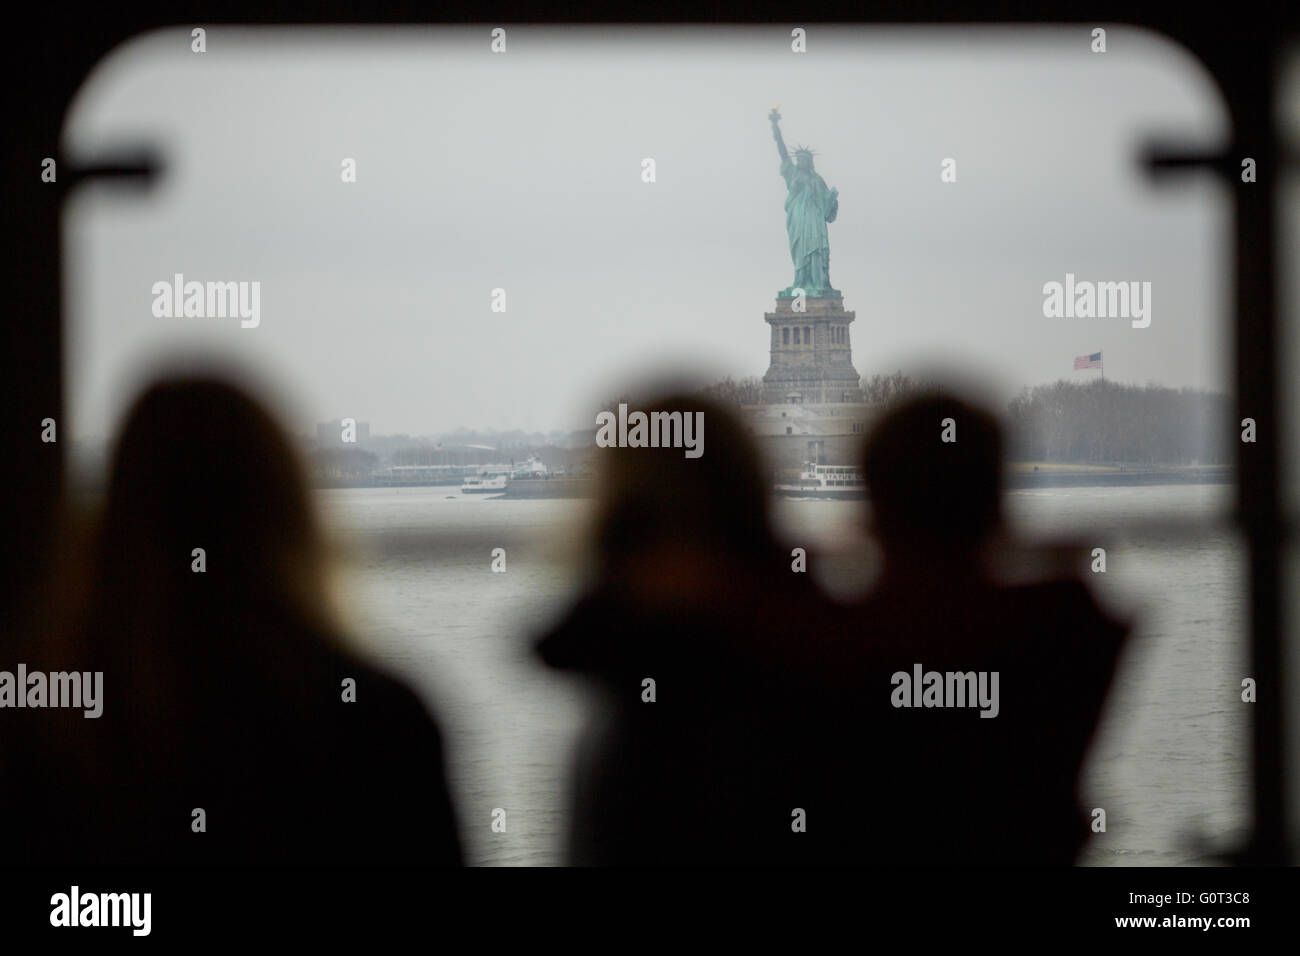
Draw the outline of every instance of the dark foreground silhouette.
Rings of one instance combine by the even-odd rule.
[[[850,610],[826,675],[837,687],[818,721],[839,730],[821,736],[819,790],[830,806],[855,807],[844,847],[864,862],[922,865],[1070,865],[1089,833],[1076,789],[1128,627],[1104,614],[1078,577],[1052,578],[1024,586],[997,583],[989,553],[1001,528],[1002,437],[994,417],[953,397],[937,394],[912,399],[883,418],[869,438],[864,461],[874,531],[884,551],[884,571],[867,599]],[[941,441],[945,419],[952,419],[956,442]],[[943,675],[942,687],[927,674]]]
[[[581,743],[575,763],[569,860],[586,865],[743,865],[795,863],[807,849],[791,826],[801,792],[798,728],[790,720],[789,643],[813,623],[820,599],[777,546],[769,528],[766,493],[757,456],[742,425],[724,408],[688,395],[669,395],[645,408],[704,413],[707,439],[704,457],[688,460],[679,448],[609,448],[600,450],[602,470],[595,547],[595,579],[589,592],[537,646],[547,664],[585,676],[601,691],[601,707]]]
[[[75,573],[62,583],[70,609],[68,624],[37,651],[48,667],[103,672],[103,716],[88,720],[78,711],[24,711],[25,743],[11,760],[23,794],[20,812],[27,862],[338,865],[361,864],[449,865],[462,860],[437,726],[412,692],[344,650],[328,612],[322,549],[298,463],[285,436],[257,404],[219,380],[167,380],[148,389],[129,413],[113,459],[111,484],[81,587]],[[347,681],[355,681],[355,702],[344,702]],[[202,548],[205,570],[197,573],[195,549]]]
[[[571,862],[608,865],[1069,865],[1089,832],[1078,802],[1077,781],[1127,629],[1101,611],[1077,577],[1017,586],[998,583],[987,557],[1001,525],[1001,432],[993,417],[947,396],[913,399],[885,417],[871,435],[866,461],[874,531],[884,550],[884,570],[869,597],[851,607],[836,606],[798,572],[772,538],[758,456],[742,425],[723,409],[680,394],[650,404],[656,410],[704,410],[708,436],[704,458],[686,460],[678,449],[604,449],[594,584],[584,598],[537,646],[547,664],[587,676],[602,692],[603,705],[580,745],[574,771]],[[954,419],[957,442],[940,440],[946,418]]]

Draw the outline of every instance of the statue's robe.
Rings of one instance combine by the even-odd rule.
[[[807,295],[813,296],[833,293],[829,278],[829,244],[827,223],[835,221],[838,210],[838,198],[829,189],[820,175],[812,170],[800,170],[792,160],[784,159],[781,166],[781,173],[787,184],[788,192],[785,204],[788,237],[795,270],[795,278],[791,289],[802,288]]]

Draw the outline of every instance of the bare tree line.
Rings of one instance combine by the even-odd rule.
[[[373,452],[360,448],[325,447],[312,450],[307,456],[307,465],[311,479],[315,482],[358,480],[368,478],[373,472],[379,457]]]
[[[1009,435],[1009,455],[1012,460],[1089,464],[1131,463],[1138,464],[1231,464],[1233,451],[1226,439],[1233,434],[1231,401],[1225,394],[1190,388],[1175,389],[1154,384],[1138,385],[1099,379],[1084,383],[1062,380],[1022,389],[1009,403],[1004,415]],[[922,391],[937,387],[938,383],[917,380],[899,370],[889,375],[877,374],[860,382],[866,404],[885,406]],[[761,402],[761,380],[755,376],[735,381],[729,377],[702,390],[705,395],[737,405]]]
[[[1086,464],[1230,464],[1233,450],[1226,439],[1233,434],[1229,396],[1200,389],[1128,384],[1101,379],[1079,384],[1064,379],[1023,389],[1009,403],[1004,415],[1009,431],[1009,456],[1012,460]],[[899,370],[887,375],[877,374],[860,382],[866,404],[884,407],[913,394],[935,387],[936,383],[918,380]],[[318,449],[310,462],[316,479],[353,479],[373,468],[376,457],[356,450]],[[699,389],[703,396],[736,406],[761,404],[762,380],[754,375],[737,380],[729,377]],[[431,464],[446,460],[446,453],[430,446],[402,448],[391,455],[394,464]],[[617,408],[620,402],[633,402],[627,395],[606,403],[604,408]]]
[[[1099,380],[1081,384],[1061,380],[1048,384],[1024,388],[1009,404],[1008,413],[1013,457],[1023,460],[1101,464],[1115,462],[1154,464],[1230,464],[1232,451],[1226,439],[1232,432],[1230,399],[1224,394],[1189,388],[1175,389],[1153,384],[1142,386]]]

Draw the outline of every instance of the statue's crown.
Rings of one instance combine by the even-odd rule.
[[[805,155],[812,159],[816,154],[812,149],[805,146],[797,146],[794,152],[796,157],[801,155]]]

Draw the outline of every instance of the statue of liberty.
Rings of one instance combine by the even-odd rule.
[[[829,244],[827,223],[835,221],[838,210],[838,190],[828,188],[824,180],[814,169],[814,152],[806,147],[797,147],[793,163],[785,146],[779,126],[780,114],[774,107],[769,115],[781,160],[781,173],[786,182],[788,191],[785,203],[786,225],[795,274],[793,284],[777,294],[781,297],[793,296],[798,288],[808,297],[839,296],[839,291],[831,287],[829,276]]]

